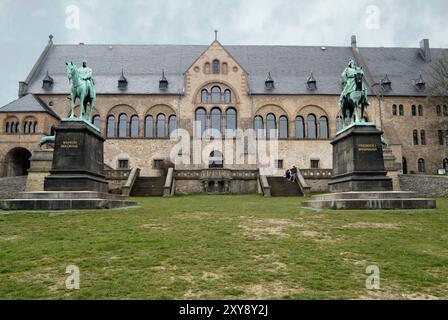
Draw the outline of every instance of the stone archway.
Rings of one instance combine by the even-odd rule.
[[[28,175],[28,171],[30,167],[31,152],[25,148],[21,147],[11,149],[6,155],[5,158],[5,172],[4,170],[6,176],[21,176]]]

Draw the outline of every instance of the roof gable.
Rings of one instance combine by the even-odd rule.
[[[44,112],[49,114],[59,119],[59,116],[49,107],[40,99],[32,94],[28,94],[16,100],[15,100],[4,106],[0,108],[0,112],[30,112],[28,113],[37,112]]]

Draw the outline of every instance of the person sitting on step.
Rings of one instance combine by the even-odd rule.
[[[288,180],[292,182],[295,182],[297,178],[297,169],[294,165],[289,171],[290,171],[290,178]]]

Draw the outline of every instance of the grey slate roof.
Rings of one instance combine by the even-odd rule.
[[[428,74],[430,63],[426,63],[420,56],[420,49],[414,48],[360,48],[361,55],[363,56],[372,74],[378,81],[384,78],[386,73],[391,82],[392,90],[383,94],[389,96],[424,96],[426,92],[417,90],[412,80],[419,79],[420,73],[427,84],[430,79]],[[448,53],[448,49],[437,49],[431,48],[431,56],[433,62],[440,58],[443,53]]]
[[[208,46],[193,45],[52,45],[37,72],[29,82],[28,92],[35,94],[68,94],[69,84],[66,76],[65,61],[72,61],[79,66],[83,58],[94,71],[95,86],[98,94],[181,94],[183,90],[183,74]],[[339,95],[341,91],[340,75],[353,55],[351,47],[328,47],[324,50],[320,47],[294,46],[223,46],[249,74],[250,94],[292,94]],[[359,48],[370,70],[378,82],[387,73],[392,82],[392,89],[387,95],[420,95],[425,94],[414,89],[412,80],[418,78],[421,71],[426,80],[424,69],[427,64],[419,57],[417,48]],[[117,83],[123,69],[129,84],[124,92],[117,88]],[[42,88],[42,81],[47,72],[54,80],[53,88],[47,91]],[[308,91],[306,81],[312,71],[317,83],[317,90]],[[163,69],[169,83],[168,90],[161,91],[158,86]],[[265,91],[265,81],[269,71],[275,82],[275,90]],[[443,49],[431,49],[433,60],[441,53]]]
[[[42,101],[37,97],[32,94],[28,94],[0,108],[0,112],[45,112],[59,119],[58,115]]]

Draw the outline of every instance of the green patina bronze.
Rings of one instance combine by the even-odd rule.
[[[93,77],[92,79],[93,72],[91,68],[87,67],[87,62],[83,60],[83,67],[77,68],[72,62],[66,63],[66,67],[68,78],[71,83],[70,97],[71,101],[71,116],[62,120],[63,121],[82,121],[88,124],[97,130],[100,130],[92,124],[93,111],[96,98],[96,94],[94,86]],[[79,100],[80,112],[79,117],[75,117],[74,111],[77,97]]]
[[[370,105],[365,86],[363,81],[364,75],[362,68],[357,66],[351,58],[347,66],[341,75],[342,80],[344,84],[344,88],[339,99],[339,105],[341,108],[343,128],[339,133],[354,125],[374,125],[374,122],[366,122],[363,120],[364,116],[364,110]],[[348,125],[346,124],[348,119]]]
[[[53,145],[55,142],[55,137],[54,135],[52,136],[43,136],[40,141],[39,144],[39,148],[42,149],[42,146],[46,144],[52,143]]]

